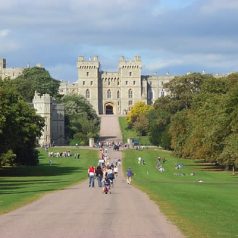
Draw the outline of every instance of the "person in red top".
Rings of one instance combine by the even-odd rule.
[[[95,167],[91,166],[92,167],[89,167],[88,171],[89,183],[89,187],[94,187],[94,183],[95,173]]]

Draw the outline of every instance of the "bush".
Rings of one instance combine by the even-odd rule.
[[[8,150],[8,151],[0,155],[0,167],[5,166],[13,166],[16,159],[16,154],[14,154],[12,150]]]

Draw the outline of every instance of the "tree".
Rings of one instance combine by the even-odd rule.
[[[5,83],[0,85],[0,145],[0,165],[36,165],[38,161],[37,151],[35,149],[37,137],[40,137],[42,129],[44,125],[44,121],[41,117],[37,115],[34,109],[27,103],[22,99],[20,95],[16,93],[14,89],[5,86]]]
[[[148,133],[149,123],[149,122],[148,118],[146,114],[140,114],[134,124],[134,126],[133,126],[139,135],[144,136]]]
[[[130,127],[133,127],[133,124],[136,122],[140,115],[144,114],[144,115],[148,113],[152,108],[151,106],[146,104],[145,102],[140,101],[136,103],[135,103],[127,115],[127,117],[126,118],[128,123]]]
[[[10,80],[11,85],[15,88],[26,101],[31,102],[34,96],[35,91],[42,95],[42,94],[46,94],[46,93],[56,98],[58,95],[58,91],[60,83],[59,81],[54,79],[50,76],[49,72],[44,69],[45,68],[37,67],[32,67],[34,68],[30,68],[24,69],[22,75],[13,80]]]
[[[83,96],[79,95],[67,95],[62,98],[62,102],[63,102],[65,106],[66,130],[66,140],[70,143],[76,143],[84,145],[88,144],[89,137],[98,137],[98,135],[100,124],[100,120],[92,106]]]

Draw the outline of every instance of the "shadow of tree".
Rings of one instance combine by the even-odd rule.
[[[42,192],[52,191],[57,189],[61,189],[64,185],[69,184],[71,174],[77,174],[82,172],[85,173],[85,168],[79,167],[62,167],[55,165],[50,166],[48,165],[42,165],[34,167],[24,167],[0,168],[0,194],[14,194]]]
[[[35,176],[54,176],[65,175],[70,174],[76,171],[79,172],[86,170],[81,167],[61,167],[56,165],[52,165],[50,166],[45,164],[45,165],[36,166],[32,167],[29,166],[13,167],[0,168],[0,176],[3,177],[13,177],[17,176],[19,177],[24,176],[22,177]]]

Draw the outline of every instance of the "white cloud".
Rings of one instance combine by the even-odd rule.
[[[39,1],[25,0],[10,0],[1,2],[0,9],[0,22],[3,27],[0,31],[0,56],[13,57],[19,66],[23,58],[27,62],[40,62],[48,68],[56,78],[70,80],[77,78],[75,62],[78,55],[89,56],[99,54],[100,58],[105,60],[104,70],[115,69],[119,55],[124,55],[132,58],[135,54],[141,55],[147,70],[161,70],[169,68],[178,70],[186,66],[197,68],[204,65],[218,71],[223,71],[230,69],[229,64],[233,67],[238,57],[238,34],[236,30],[238,23],[238,18],[236,13],[238,9],[238,0],[129,0],[61,0],[43,0]]]
[[[182,65],[184,62],[184,60],[180,59],[171,59],[161,58],[156,60],[155,61],[154,59],[152,63],[150,63],[144,67],[150,71],[157,71],[164,68],[168,68],[171,67],[171,68],[178,65]]]
[[[216,13],[221,11],[225,11],[229,10],[236,11],[238,10],[238,1],[236,0],[208,0],[210,1],[205,0],[204,3],[203,7],[202,5],[202,10],[206,13]]]
[[[1,30],[0,31],[0,37],[3,37],[1,38],[8,36],[10,32],[10,30],[8,29],[3,29]]]

